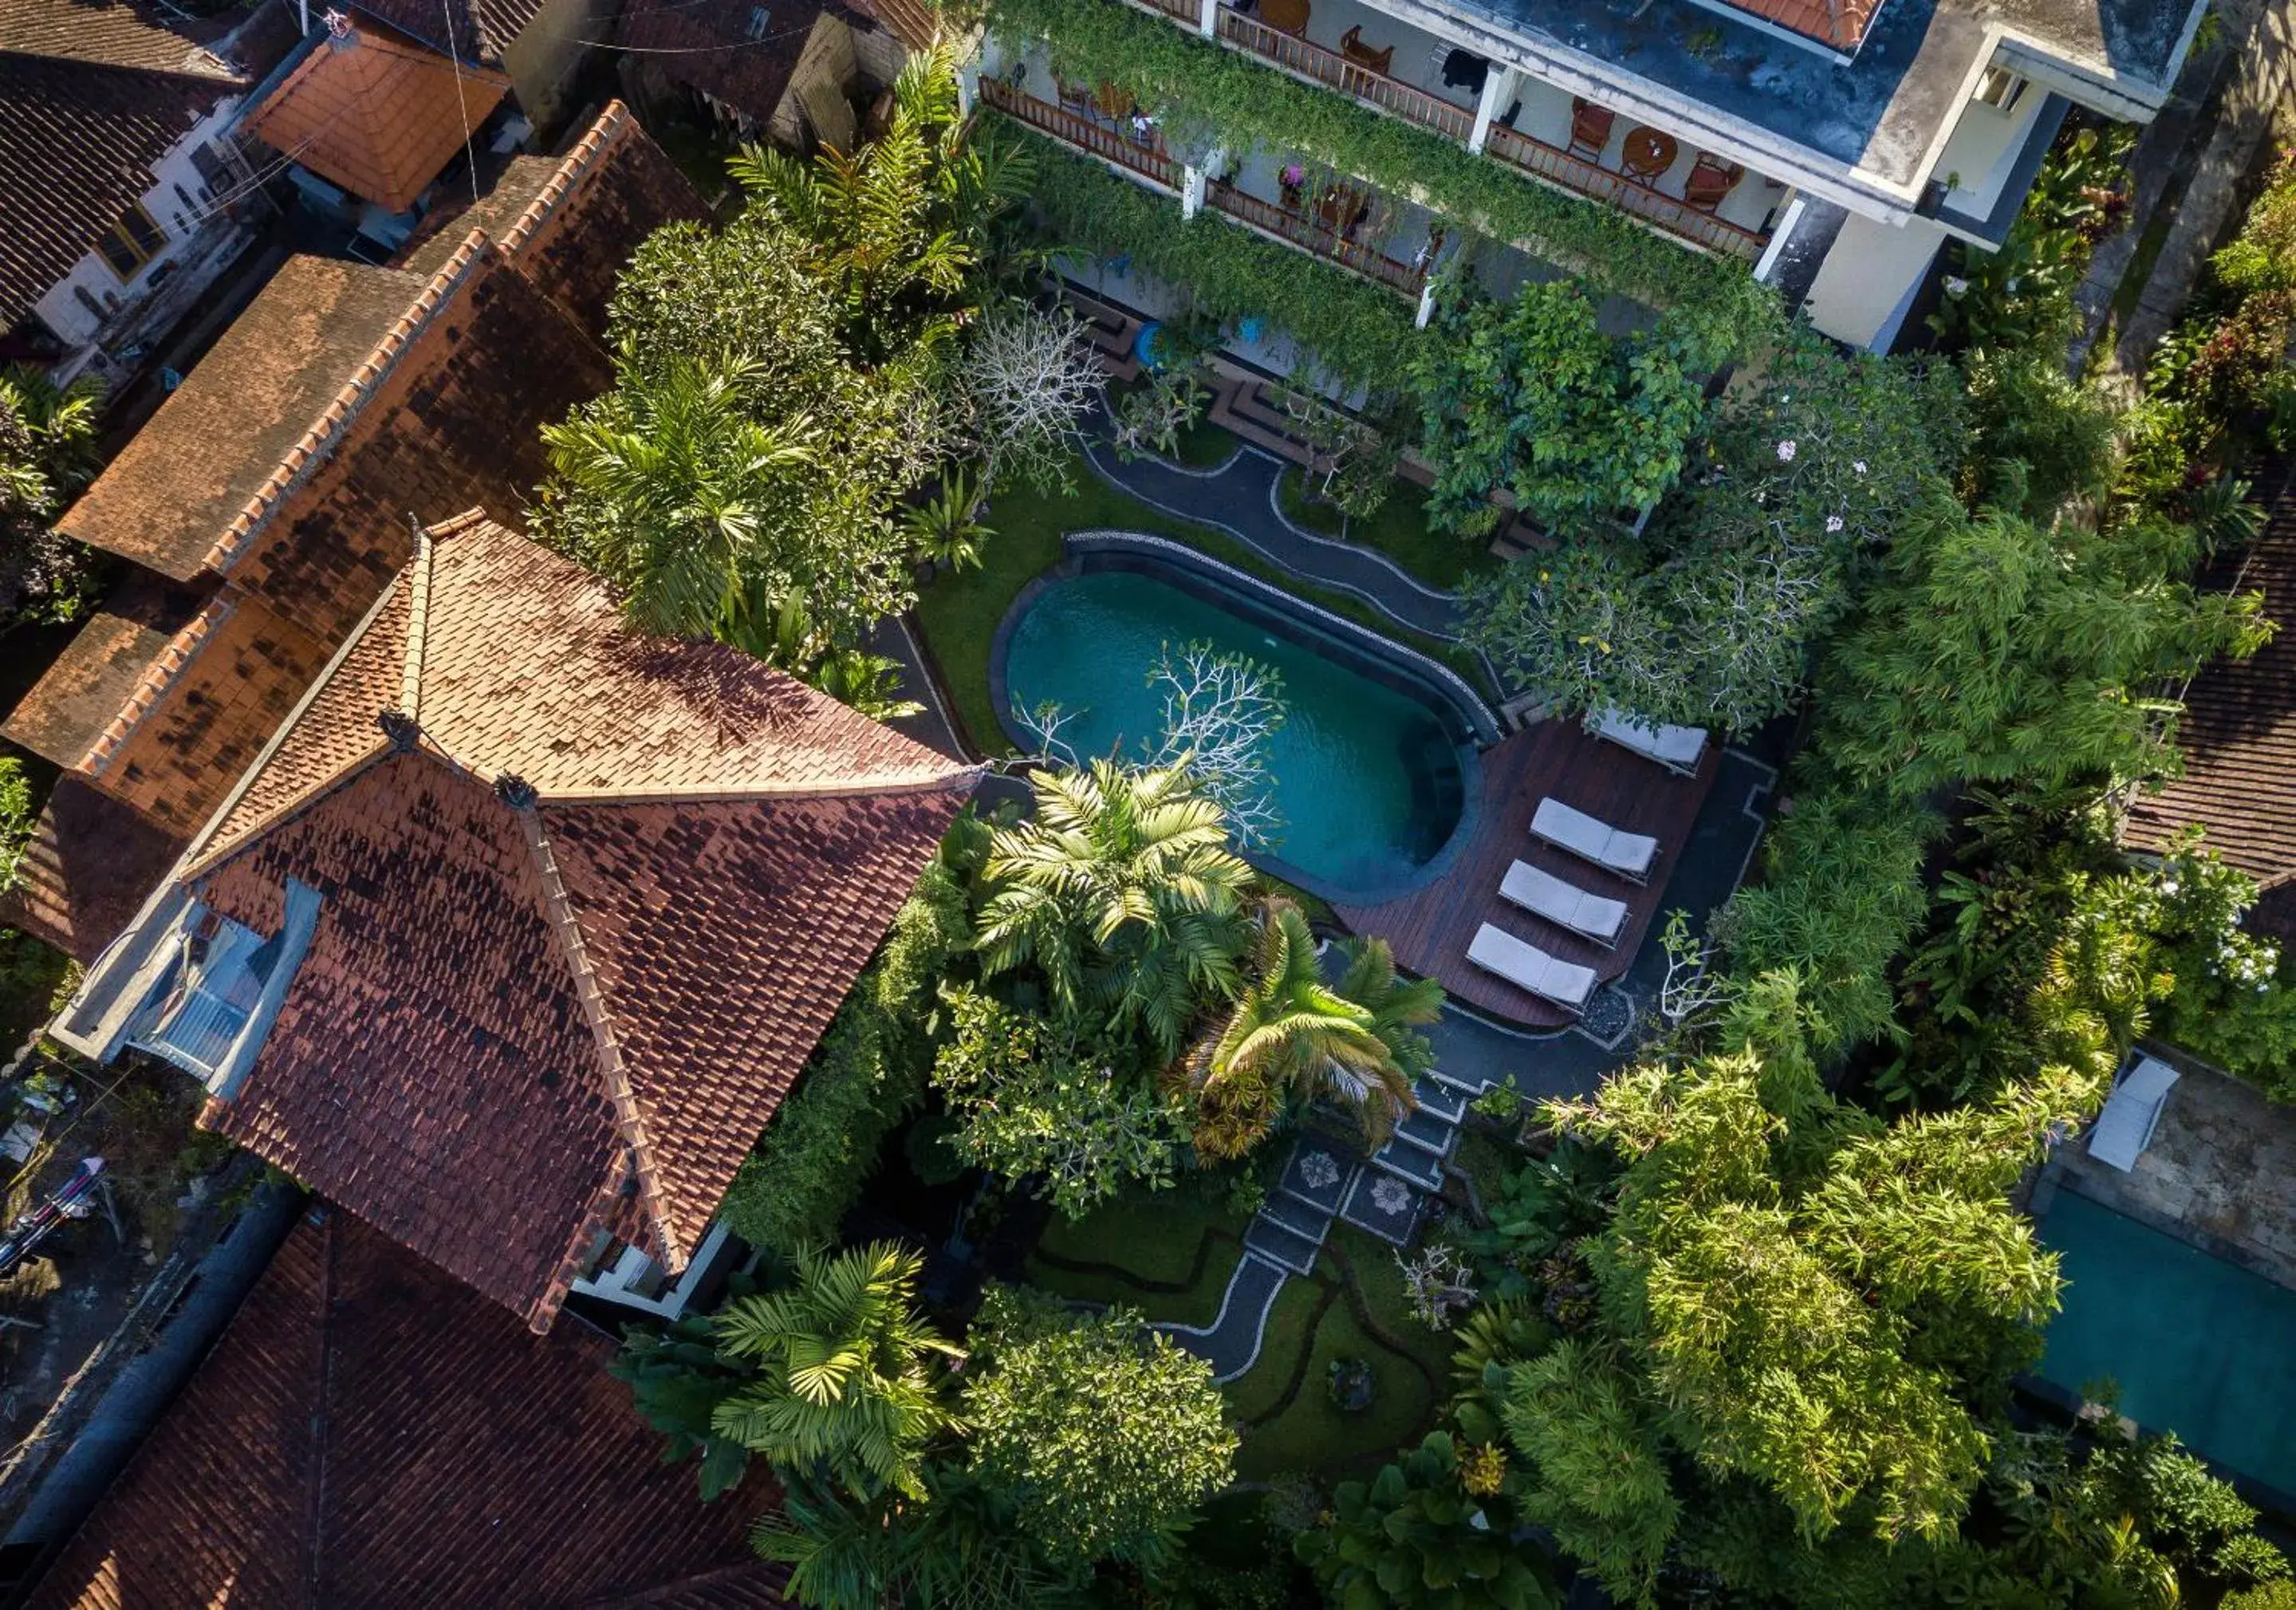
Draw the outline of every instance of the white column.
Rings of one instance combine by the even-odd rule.
[[[1490,127],[1510,102],[1518,81],[1514,69],[1493,62],[1488,71],[1467,145],[1470,151],[1480,154],[1485,150]]]
[[[1415,328],[1424,330],[1431,321],[1436,307],[1434,281],[1431,274],[1423,286],[1414,319]]]
[[[1181,195],[1184,219],[1193,219],[1202,208],[1206,200],[1209,174],[1205,169],[1192,166],[1184,166]]]
[[[1220,0],[1201,0],[1199,25],[1199,32],[1204,37],[1212,38],[1217,37],[1218,10]]]

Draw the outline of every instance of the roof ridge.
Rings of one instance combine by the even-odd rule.
[[[947,792],[976,781],[989,770],[986,763],[968,764],[950,762],[947,769],[929,773],[912,771],[879,779],[858,778],[818,783],[761,783],[746,787],[718,784],[635,789],[537,789],[538,803],[545,805],[585,805],[709,803],[782,799],[793,800],[831,799]]]
[[[409,589],[409,617],[402,666],[399,710],[419,731],[421,713],[421,682],[425,658],[433,542],[430,532],[418,518],[410,517],[415,537],[415,552],[406,569]]]
[[[230,843],[201,845],[195,854],[187,855],[176,878],[185,883],[203,878],[259,838],[289,823],[355,780],[397,751],[388,737],[378,730],[378,741],[317,784],[311,786],[270,812],[250,821]]]
[[[90,745],[76,768],[92,779],[102,776],[135,731],[157,707],[161,695],[197,657],[200,645],[235,610],[241,596],[235,590],[217,592],[174,636],[142,674],[119,711]]]
[[[499,238],[499,244],[513,257],[608,146],[619,140],[632,125],[627,107],[619,98],[611,99],[581,139],[570,150],[548,180]]]
[[[419,336],[472,274],[492,243],[481,229],[472,228],[463,241],[415,295],[407,312],[399,317],[356,369],[328,405],[210,546],[201,566],[219,574],[234,560],[296,487],[313,472],[361,412],[365,402],[392,372]]]
[[[577,995],[599,1047],[599,1065],[618,1131],[629,1151],[642,1204],[661,1242],[665,1264],[674,1271],[685,1267],[690,1256],[668,1217],[645,1121],[632,1088],[621,1045],[582,936],[578,920],[537,809],[512,805],[543,883],[546,917],[559,938],[574,977]]]

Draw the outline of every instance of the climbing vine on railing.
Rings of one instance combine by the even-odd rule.
[[[1117,84],[1129,90],[1160,119],[1176,144],[1202,154],[1222,146],[1305,155],[1420,203],[1488,236],[1526,245],[1602,290],[1675,311],[1694,325],[1700,342],[1722,357],[1766,344],[1784,325],[1776,297],[1736,261],[1698,255],[1660,239],[1607,207],[1535,183],[1436,134],[1292,78],[1114,0],[993,0],[990,26],[1007,38],[1044,41],[1058,73],[1071,82]]]
[[[1029,149],[1035,167],[1030,195],[1062,245],[1105,258],[1129,257],[1136,267],[1189,294],[1197,311],[1222,323],[1254,316],[1283,331],[1333,376],[1385,389],[1399,383],[1414,331],[1410,305],[1390,292],[1208,213],[1184,222],[1177,200],[1137,186],[1006,119]]]

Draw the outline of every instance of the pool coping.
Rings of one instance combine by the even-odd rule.
[[[1373,663],[1374,670],[1347,664],[1350,673],[1392,684],[1397,676],[1423,684],[1410,695],[1447,707],[1450,721],[1466,728],[1466,738],[1452,738],[1460,769],[1462,797],[1459,818],[1439,849],[1406,878],[1367,890],[1341,887],[1267,850],[1238,846],[1242,858],[1263,872],[1330,903],[1370,903],[1404,897],[1442,876],[1472,840],[1482,813],[1480,746],[1499,740],[1498,723],[1483,699],[1457,673],[1408,646],[1170,539],[1108,528],[1094,528],[1064,535],[1062,561],[1025,583],[1000,620],[989,645],[988,680],[996,721],[1009,740],[1026,755],[1037,753],[1032,738],[1016,729],[1006,669],[1011,636],[1018,622],[1052,584],[1086,573],[1088,560],[1133,559],[1177,575],[1176,580],[1213,589],[1207,603],[1253,605],[1291,625],[1337,638],[1341,648]],[[1300,645],[1323,654],[1326,647],[1307,640]]]
[[[2043,1166],[2034,1183],[2027,1211],[2038,1239],[2059,1194],[2069,1194],[2278,1288],[2286,1289],[2279,1281],[2252,1267],[2241,1255],[2227,1256],[2177,1223],[2155,1212],[2112,1202],[2080,1188],[2081,1177],[2053,1159]],[[2178,1448],[2200,1460],[2211,1474],[2229,1483],[2255,1508],[2296,1519],[2296,1494],[2217,1459],[2185,1441],[2178,1434]],[[2042,1377],[2036,1366],[2015,1377],[2016,1388],[2065,1415],[2077,1418],[2086,1404],[2080,1391]],[[2120,1418],[2145,1435],[2167,1434],[2176,1428],[2148,1426],[2123,1414]]]

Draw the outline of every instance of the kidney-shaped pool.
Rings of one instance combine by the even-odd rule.
[[[1329,898],[1366,903],[1398,895],[1417,883],[1461,825],[1472,738],[1449,700],[1402,663],[1380,665],[1367,650],[1253,602],[1220,603],[1199,593],[1194,577],[1155,576],[1128,566],[1050,576],[1025,597],[1004,631],[1003,684],[1008,707],[1056,704],[1071,717],[1061,734],[1078,755],[1137,754],[1157,731],[1161,705],[1148,679],[1163,650],[1202,641],[1273,667],[1283,678],[1286,720],[1269,742],[1269,770],[1282,825],[1259,860],[1275,873]]]

